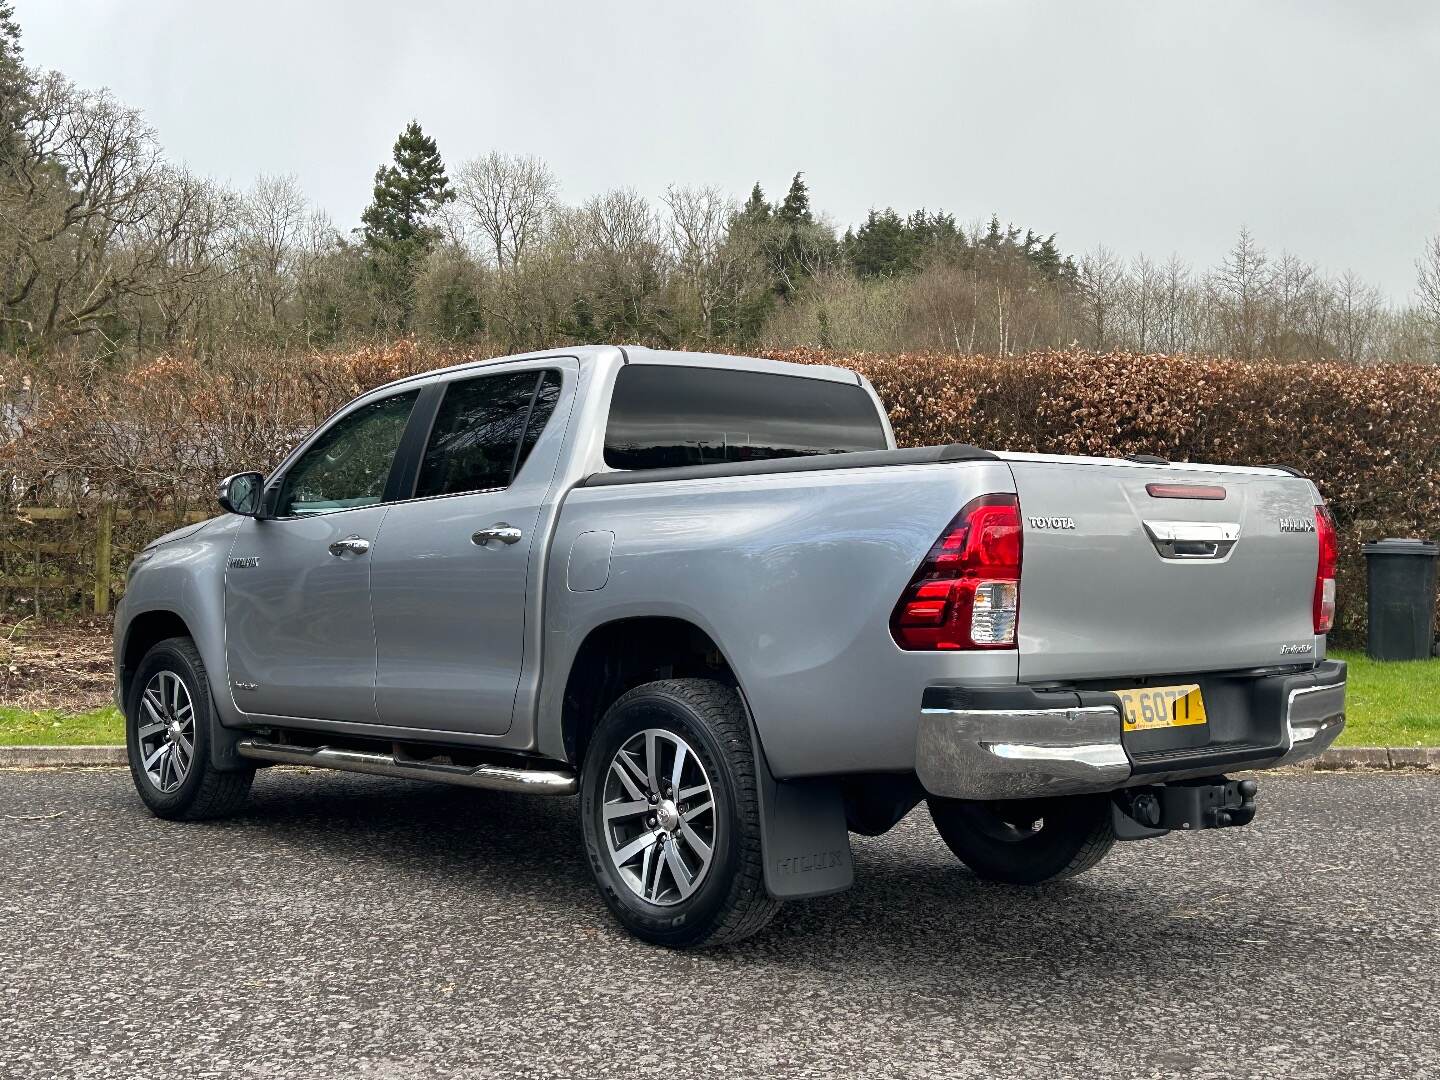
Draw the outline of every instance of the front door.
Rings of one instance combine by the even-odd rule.
[[[388,510],[386,495],[391,469],[418,390],[368,401],[333,421],[267,490],[270,517],[247,520],[238,533],[226,566],[226,657],[231,689],[238,708],[249,714],[375,723],[374,687],[375,645],[369,594],[371,550]]]
[[[557,466],[577,368],[571,359],[555,359],[537,367],[448,381],[420,463],[413,500],[391,506],[371,558],[371,591],[377,639],[376,703],[381,721],[387,725],[498,735],[509,729],[524,656],[527,585],[532,553],[536,550],[542,508]]]

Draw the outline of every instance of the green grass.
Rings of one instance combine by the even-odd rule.
[[[112,705],[81,713],[67,713],[57,710],[32,711],[0,705],[0,745],[120,745],[125,742],[122,716]]]
[[[1363,652],[1339,651],[1333,655],[1349,664],[1347,695],[1347,724],[1338,744],[1354,746],[1440,746],[1440,659],[1403,662],[1380,662],[1368,659]]]
[[[1385,663],[1370,660],[1362,652],[1342,651],[1333,654],[1349,663],[1347,727],[1338,744],[1356,746],[1440,746],[1440,660]],[[55,710],[29,711],[0,705],[0,745],[124,744],[123,722],[118,711],[109,706],[75,715]]]

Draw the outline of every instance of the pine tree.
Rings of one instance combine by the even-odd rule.
[[[23,101],[30,88],[29,77],[24,68],[19,26],[14,17],[13,4],[8,0],[0,0],[0,167],[7,161],[18,137],[23,113]]]
[[[419,266],[439,235],[431,220],[437,209],[455,198],[434,138],[425,135],[417,121],[410,121],[393,146],[393,164],[378,167],[371,202],[362,215],[364,242],[370,257],[372,275],[388,310],[385,321],[401,329],[408,323],[413,306],[413,285]]]
[[[741,210],[740,215],[748,224],[762,224],[768,221],[771,215],[771,207],[764,195],[761,185],[757,182],[753,186],[751,194]]]
[[[13,3],[9,0],[0,0],[0,91],[10,91],[12,82],[23,70],[23,52],[20,43],[21,32],[14,16]]]
[[[394,143],[393,164],[380,166],[376,173],[371,205],[362,214],[365,243],[374,251],[394,252],[398,248],[413,247],[415,255],[424,251],[436,236],[428,220],[439,207],[455,198],[434,139],[425,135],[417,122],[412,120]]]
[[[855,272],[862,277],[892,277],[907,274],[916,267],[916,237],[907,223],[890,207],[882,211],[870,210],[867,219],[851,238],[847,235],[846,249]]]
[[[803,172],[797,172],[794,177],[784,200],[776,215],[778,220],[791,225],[813,223],[808,190],[803,178]]]

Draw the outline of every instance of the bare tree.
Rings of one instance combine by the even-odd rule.
[[[1422,317],[1429,330],[1431,345],[1436,359],[1440,361],[1440,232],[1428,239],[1417,265],[1418,276],[1417,293]]]
[[[1092,348],[1101,352],[1112,345],[1115,335],[1116,309],[1120,303],[1124,282],[1123,266],[1113,252],[1102,245],[1082,258],[1079,270],[1079,281],[1083,309]]]
[[[1129,343],[1141,353],[1153,348],[1159,335],[1159,325],[1164,296],[1164,278],[1161,269],[1146,256],[1141,255],[1133,260],[1124,291],[1128,318]]]
[[[1173,253],[1159,272],[1157,324],[1158,345],[1166,354],[1184,350],[1190,342],[1190,320],[1188,316],[1193,288],[1193,278],[1190,268],[1182,261],[1177,253]]]
[[[1242,228],[1236,241],[1212,279],[1217,308],[1224,321],[1227,351],[1232,356],[1248,360],[1259,355],[1262,342],[1263,316],[1270,297],[1273,278],[1265,251],[1257,245],[1247,228]]]
[[[253,299],[252,312],[274,329],[282,323],[282,306],[293,293],[295,282],[295,261],[307,227],[309,213],[308,204],[293,174],[271,177],[262,174],[239,204],[236,224],[235,273]]]
[[[197,202],[204,198],[203,186],[164,164],[154,135],[136,111],[119,105],[108,92],[84,92],[53,73],[38,80],[27,102],[23,138],[4,143],[4,171],[10,180],[0,192],[0,321],[40,344],[98,332],[126,298],[154,294],[209,272],[210,264],[196,265],[178,254],[193,237],[190,226]]]
[[[1270,295],[1263,334],[1266,353],[1282,360],[1317,358],[1320,352],[1314,332],[1314,318],[1317,295],[1321,291],[1314,267],[1288,252],[1283,252],[1271,274]]]
[[[655,332],[661,329],[655,308],[667,267],[658,223],[647,201],[632,189],[615,189],[586,202],[578,214],[578,230],[582,262],[592,307],[603,329],[633,333]]]
[[[1353,272],[1347,271],[1336,283],[1334,289],[1336,300],[1336,338],[1341,358],[1354,363],[1364,358],[1377,331],[1381,312],[1381,298],[1377,290],[1361,281]]]
[[[483,157],[463,163],[456,172],[456,190],[460,202],[483,236],[496,269],[514,271],[539,238],[546,221],[556,203],[557,183],[549,167],[538,158],[492,152]]]
[[[725,302],[736,298],[743,274],[741,249],[727,243],[737,206],[716,187],[685,188],[671,185],[662,199],[669,212],[667,230],[672,256],[684,289],[692,299],[698,313],[703,341],[714,341],[717,309]]]

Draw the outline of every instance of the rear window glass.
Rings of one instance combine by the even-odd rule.
[[[604,450],[605,463],[612,468],[637,470],[883,449],[887,448],[884,430],[874,402],[860,386],[808,378],[715,368],[632,364],[620,369],[614,388]]]
[[[557,404],[560,385],[559,373],[552,371],[492,375],[449,383],[423,457],[415,495],[425,497],[507,488],[519,471]]]

